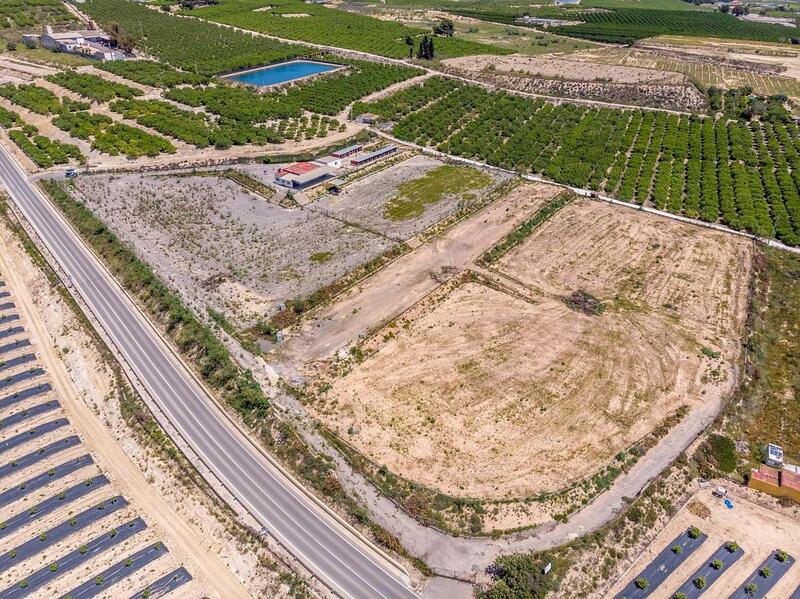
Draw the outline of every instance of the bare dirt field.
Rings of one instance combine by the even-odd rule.
[[[400,241],[404,241],[445,218],[468,203],[479,201],[481,196],[499,181],[506,181],[509,177],[492,174],[489,185],[462,193],[447,194],[438,201],[426,205],[422,214],[418,217],[399,219],[388,219],[385,214],[387,205],[398,193],[398,187],[418,179],[442,166],[442,162],[432,158],[420,155],[368,176],[347,186],[338,196],[328,195],[321,198],[315,203],[314,207],[350,222],[357,223]]]
[[[171,285],[201,314],[209,306],[232,317],[234,321],[245,325],[274,310],[279,302],[309,293],[335,280],[393,245],[390,240],[307,210],[283,208],[245,190],[230,180],[211,177],[144,176],[135,174],[80,177],[75,185],[81,199]]]
[[[314,374],[317,364],[330,358],[343,348],[402,313],[436,289],[444,281],[467,268],[483,253],[532,213],[559,193],[561,188],[545,184],[532,183],[519,186],[492,202],[469,218],[461,221],[431,240],[399,258],[355,287],[349,290],[334,302],[315,311],[296,329],[289,332],[286,342],[278,346],[273,356],[277,368],[285,375]]]
[[[317,408],[321,420],[373,460],[410,479],[458,496],[497,498],[554,491],[587,476],[651,430],[683,404],[693,409],[731,390],[745,314],[752,247],[745,240],[587,200],[575,200],[496,265],[500,284],[507,273],[528,292],[512,295],[496,287],[470,282],[429,298],[376,335],[363,347],[368,357],[345,376],[328,381],[332,386]],[[568,307],[564,297],[582,289],[599,299],[605,309],[594,317]]]
[[[485,84],[532,94],[583,101],[603,102],[620,106],[644,106],[669,110],[688,111],[698,111],[705,107],[706,99],[695,86],[687,83],[621,83],[600,78],[593,80],[572,79],[567,73],[562,77],[542,77],[522,71],[475,70],[461,69],[445,64],[442,70],[450,74],[479,81]],[[579,61],[566,61],[578,65]]]
[[[734,504],[733,510],[726,509],[721,499],[714,497],[709,489],[699,491],[685,507],[677,513],[621,579],[614,586],[609,596],[621,591],[673,538],[691,526],[695,526],[708,535],[708,539],[649,596],[655,599],[668,599],[697,569],[708,561],[713,553],[724,543],[735,540],[745,553],[709,590],[709,595],[716,597],[728,597],[777,549],[785,551],[796,559],[800,558],[800,522],[798,509],[788,510],[779,506],[776,500],[746,489],[736,489],[736,496],[730,497]],[[800,561],[797,561],[767,596],[777,598],[788,597],[800,585]]]
[[[685,83],[685,77],[680,74],[645,68],[587,63],[551,57],[525,57],[524,56],[476,56],[448,59],[442,62],[448,66],[469,71],[481,71],[488,69],[497,73],[516,74],[544,78],[560,78],[581,81],[594,81],[641,84],[666,84],[679,85]]]

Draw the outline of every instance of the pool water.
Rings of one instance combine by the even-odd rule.
[[[337,69],[340,65],[329,64],[311,61],[302,61],[298,60],[243,72],[227,76],[225,78],[242,83],[259,86],[268,86],[282,83]]]

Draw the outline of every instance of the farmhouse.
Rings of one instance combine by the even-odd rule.
[[[50,50],[73,54],[77,54],[102,61],[117,60],[124,60],[126,57],[124,53],[114,49],[112,39],[100,30],[84,30],[59,33],[54,33],[51,27],[47,26],[45,32],[39,39],[43,48]]]
[[[357,155],[351,159],[351,164],[354,166],[363,166],[390,155],[397,151],[397,146],[389,145],[377,150],[367,153]]]
[[[326,180],[332,177],[334,173],[334,169],[323,165],[306,162],[302,162],[280,168],[277,172],[275,178],[275,182],[280,185],[292,189],[303,189]]]

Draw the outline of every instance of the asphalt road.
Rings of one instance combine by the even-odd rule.
[[[226,487],[270,533],[332,590],[340,596],[365,599],[416,597],[398,572],[316,505],[256,449],[232,424],[166,346],[161,338],[46,198],[28,180],[26,175],[5,148],[0,145],[0,177],[11,197],[61,266],[138,378],[187,443]]]

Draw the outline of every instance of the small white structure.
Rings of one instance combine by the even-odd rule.
[[[324,166],[332,168],[341,168],[343,162],[343,158],[330,155],[327,155],[314,160],[314,163]]]
[[[351,164],[354,166],[363,166],[395,153],[398,148],[394,145],[389,145],[371,152],[359,154],[355,156],[351,159]]]
[[[784,453],[783,448],[774,444],[768,444],[766,450],[766,455],[765,464],[772,467],[781,469],[784,465]]]

